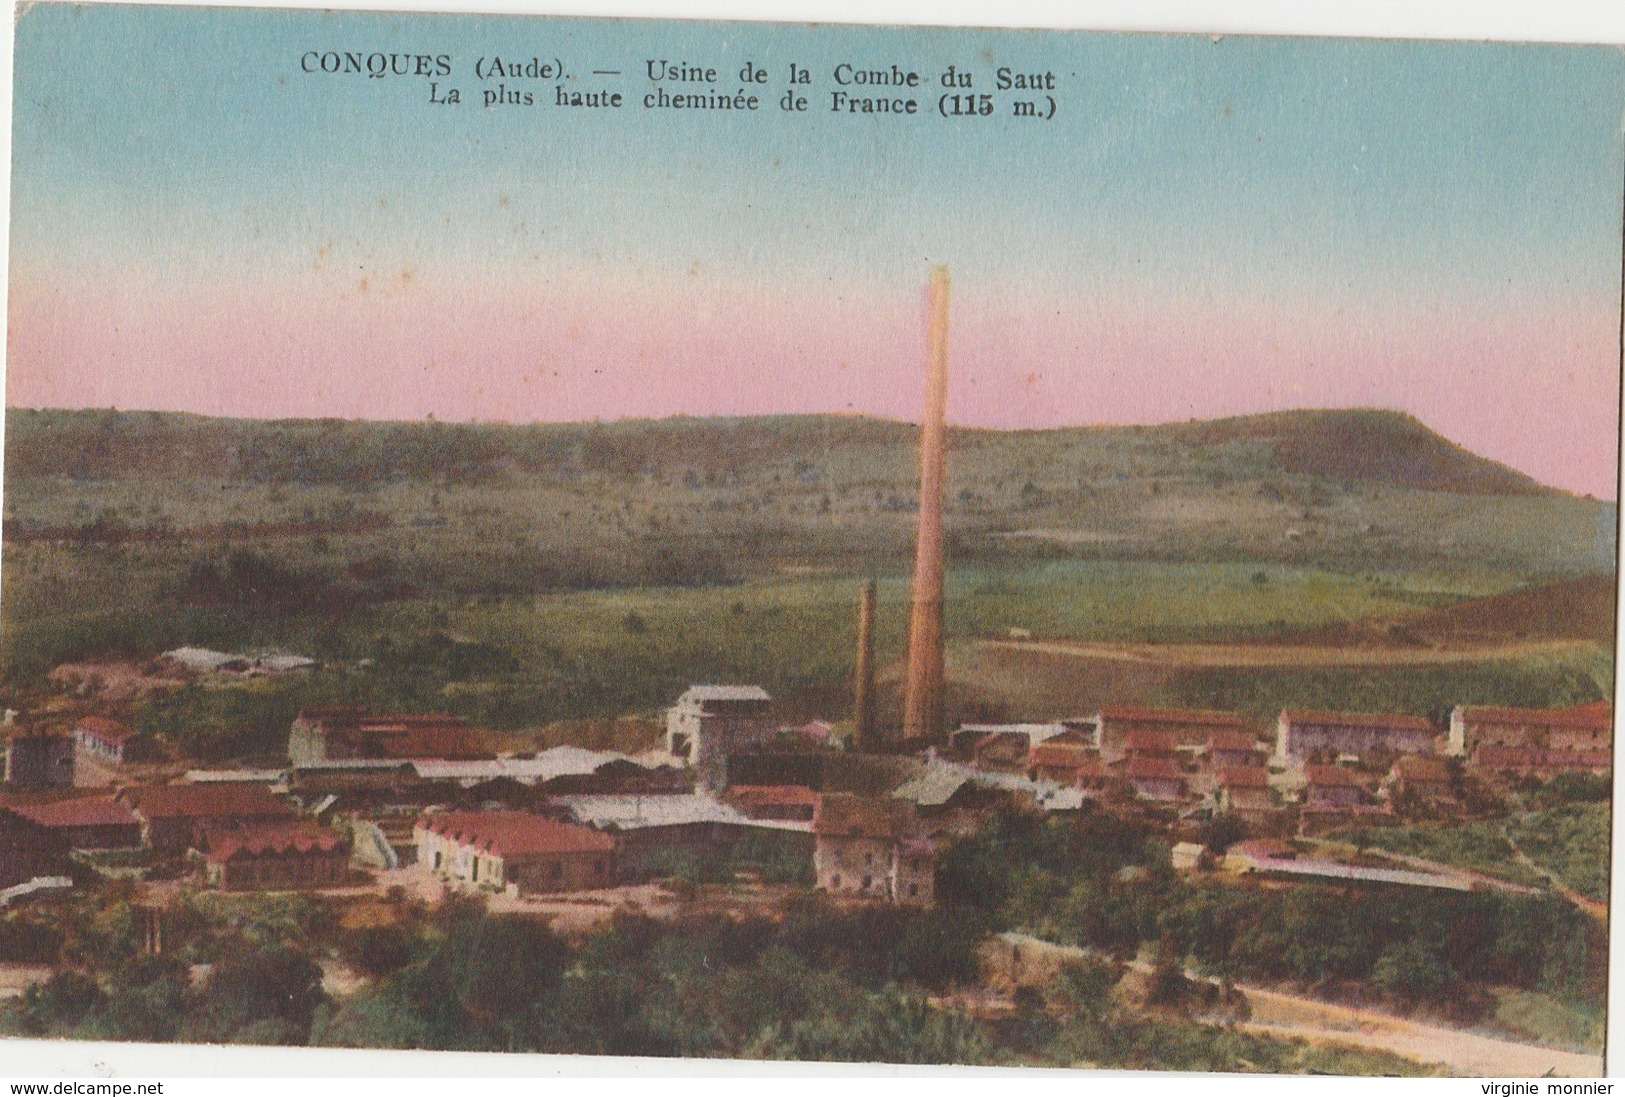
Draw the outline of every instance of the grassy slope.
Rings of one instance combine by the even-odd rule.
[[[1451,826],[1418,826],[1383,828],[1357,828],[1334,832],[1330,837],[1368,847],[1417,856],[1533,886],[1540,886],[1545,881],[1517,860],[1502,831],[1499,820]]]
[[[653,709],[686,680],[757,679],[807,712],[844,713],[856,577],[882,577],[881,659],[897,656],[912,532],[913,427],[846,416],[522,427],[234,421],[145,413],[13,412],[8,422],[4,604],[0,616],[6,682],[26,688],[59,659],[119,651],[139,658],[181,643],[291,647],[333,660],[342,670],[305,686],[275,686],[278,710],[314,695],[449,708],[508,728]],[[1293,413],[1196,425],[1019,432],[955,431],[951,461],[949,636],[986,638],[1018,627],[1042,635],[1155,640],[1247,638],[1368,618],[1395,618],[1594,567],[1611,536],[1613,507],[1545,490],[1388,412]],[[960,712],[1005,715],[1073,711],[1119,692],[1178,703],[1218,703],[1264,712],[1286,701],[1383,701],[1425,712],[1446,702],[1587,699],[1609,683],[1605,660],[1553,666],[1482,668],[1407,675],[1205,675],[1166,681],[1078,681],[975,668],[962,677]],[[1346,460],[1336,448],[1386,444],[1398,458]],[[78,539],[38,539],[50,529],[84,531]]]
[[[1610,830],[1610,806],[1602,802],[1560,806],[1510,820],[1507,825],[1529,859],[1550,871],[1571,888],[1595,899],[1606,901],[1608,897]]]

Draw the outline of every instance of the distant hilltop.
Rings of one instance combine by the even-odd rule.
[[[358,538],[375,544],[381,561],[431,530],[466,530],[477,515],[476,556],[501,544],[524,559],[504,571],[538,576],[529,585],[711,584],[801,568],[827,572],[886,571],[913,551],[920,429],[911,423],[852,415],[724,417],[521,425],[323,420],[243,420],[157,412],[12,410],[7,421],[5,535],[9,543],[262,544],[278,539]],[[1288,412],[1151,426],[1099,426],[1022,430],[955,427],[949,433],[946,510],[949,562],[1082,558],[1288,562],[1371,573],[1390,568],[1471,568],[1556,578],[1614,571],[1617,506],[1551,488],[1451,442],[1404,413],[1374,410]],[[206,601],[231,584],[230,561],[210,558],[188,573],[191,590]],[[362,561],[356,576],[401,597],[421,578],[408,566],[382,569]]]
[[[95,479],[164,472],[269,480],[465,477],[502,471],[545,472],[564,467],[586,471],[640,463],[643,471],[671,466],[711,466],[823,452],[833,448],[906,446],[916,442],[915,424],[859,415],[696,417],[580,423],[501,424],[311,419],[269,420],[219,418],[180,412],[12,409],[8,412],[5,474],[20,477],[65,475]],[[1004,439],[1025,439],[1039,449],[1076,443],[1133,448],[1148,439],[1202,451],[1265,451],[1272,471],[1339,480],[1364,480],[1447,493],[1516,495],[1556,491],[1505,465],[1483,458],[1439,435],[1406,412],[1372,409],[1284,411],[1221,419],[1142,426],[1083,426],[1039,429],[951,428],[952,445],[961,452]],[[389,468],[373,467],[387,457]]]

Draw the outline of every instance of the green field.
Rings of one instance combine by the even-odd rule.
[[[1334,832],[1330,837],[1367,847],[1409,854],[1535,886],[1545,885],[1545,879],[1518,859],[1507,838],[1509,832],[1529,859],[1578,892],[1605,902],[1608,897],[1610,815],[1608,803],[1574,803],[1498,820],[1455,825],[1352,829]]]
[[[1565,805],[1507,820],[1507,828],[1529,859],[1557,876],[1565,885],[1600,902],[1608,899],[1610,852],[1610,811],[1607,802]]]

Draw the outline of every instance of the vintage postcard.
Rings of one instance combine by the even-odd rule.
[[[1615,46],[604,19],[41,2],[16,11],[0,627],[0,1037],[27,1039],[1161,1071],[1584,1078],[1604,1073],[1614,709],[1625,53]]]

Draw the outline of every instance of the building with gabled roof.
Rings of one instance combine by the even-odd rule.
[[[13,805],[12,810],[63,838],[71,850],[121,849],[141,847],[142,841],[141,823],[129,806],[110,795],[99,795]]]
[[[1244,819],[1255,820],[1263,818],[1275,810],[1268,779],[1268,771],[1262,766],[1243,766],[1220,769],[1217,779],[1217,805],[1220,813],[1236,815]]]
[[[1611,703],[1601,701],[1572,707],[1546,709],[1505,706],[1457,706],[1451,713],[1447,752],[1454,755],[1470,755],[1481,746],[1532,748],[1542,750],[1573,751],[1611,750],[1613,738],[1613,711]]]
[[[1259,741],[1251,732],[1233,731],[1216,731],[1208,737],[1203,755],[1203,763],[1209,770],[1218,771],[1229,768],[1241,768],[1260,767],[1266,764],[1265,752],[1259,748]]]
[[[304,820],[267,823],[263,822],[204,832],[197,843],[205,861],[205,878],[210,886],[234,889],[267,889],[292,890],[343,886],[347,882],[350,857],[349,845],[339,833]]]
[[[1347,767],[1310,764],[1304,767],[1305,784],[1303,788],[1300,806],[1300,827],[1306,833],[1353,821],[1388,823],[1394,821],[1390,805],[1377,803],[1360,775]]]
[[[1563,751],[1530,747],[1500,746],[1485,744],[1474,749],[1470,764],[1475,771],[1500,775],[1548,779],[1566,773],[1588,773],[1605,777],[1612,769],[1612,750],[1576,751]]]
[[[1276,764],[1295,767],[1310,762],[1331,762],[1344,755],[1365,757],[1379,751],[1391,754],[1433,753],[1437,734],[1432,724],[1424,718],[1406,714],[1369,714],[1287,709],[1281,712],[1278,719],[1275,752]]]
[[[34,879],[67,876],[70,868],[69,848],[63,836],[39,824],[10,808],[0,807],[0,890],[23,885]]]
[[[1064,785],[1082,788],[1100,788],[1104,784],[1106,772],[1098,753],[1092,746],[1077,743],[1047,742],[1033,746],[1028,757],[1027,776],[1034,781],[1049,781]]]
[[[452,883],[522,894],[579,891],[613,886],[616,879],[616,840],[606,833],[526,812],[514,811],[458,811],[431,813],[420,817],[414,829],[418,863],[424,870]]]
[[[1395,760],[1389,774],[1389,787],[1394,797],[1412,798],[1431,805],[1442,806],[1454,805],[1457,801],[1453,787],[1453,777],[1450,767],[1443,758],[1427,755],[1405,755]]]
[[[1201,747],[1214,732],[1250,731],[1253,725],[1247,718],[1238,713],[1212,710],[1155,708],[1140,706],[1116,705],[1101,707],[1095,717],[1096,746],[1104,751],[1118,749],[1132,732],[1146,732],[1163,734],[1173,738],[1173,749]]]
[[[1142,754],[1130,757],[1124,766],[1123,775],[1139,799],[1162,803],[1172,803],[1184,800],[1187,794],[1187,780],[1173,756]]]
[[[142,823],[144,844],[159,852],[182,852],[196,845],[206,832],[252,825],[285,823],[298,816],[298,812],[285,800],[277,796],[264,786],[244,783],[129,786],[119,791],[115,798],[129,806]]]
[[[813,823],[815,876],[819,889],[834,895],[883,900],[906,905],[929,906],[934,902],[935,852],[931,842],[924,837],[912,802],[894,797],[866,797],[835,793],[823,796]]]
[[[97,715],[87,715],[79,718],[72,725],[72,735],[78,750],[82,753],[108,763],[121,764],[144,761],[149,758],[148,739],[120,721]]]
[[[371,713],[356,705],[333,705],[301,709],[290,728],[288,755],[297,768],[328,761],[437,759],[464,760],[493,757],[484,734],[455,716],[442,713]]]
[[[693,769],[707,785],[718,789],[726,783],[726,762],[730,754],[761,745],[773,737],[778,730],[771,720],[772,702],[767,692],[758,686],[722,685],[691,685],[666,712],[666,751]]]

